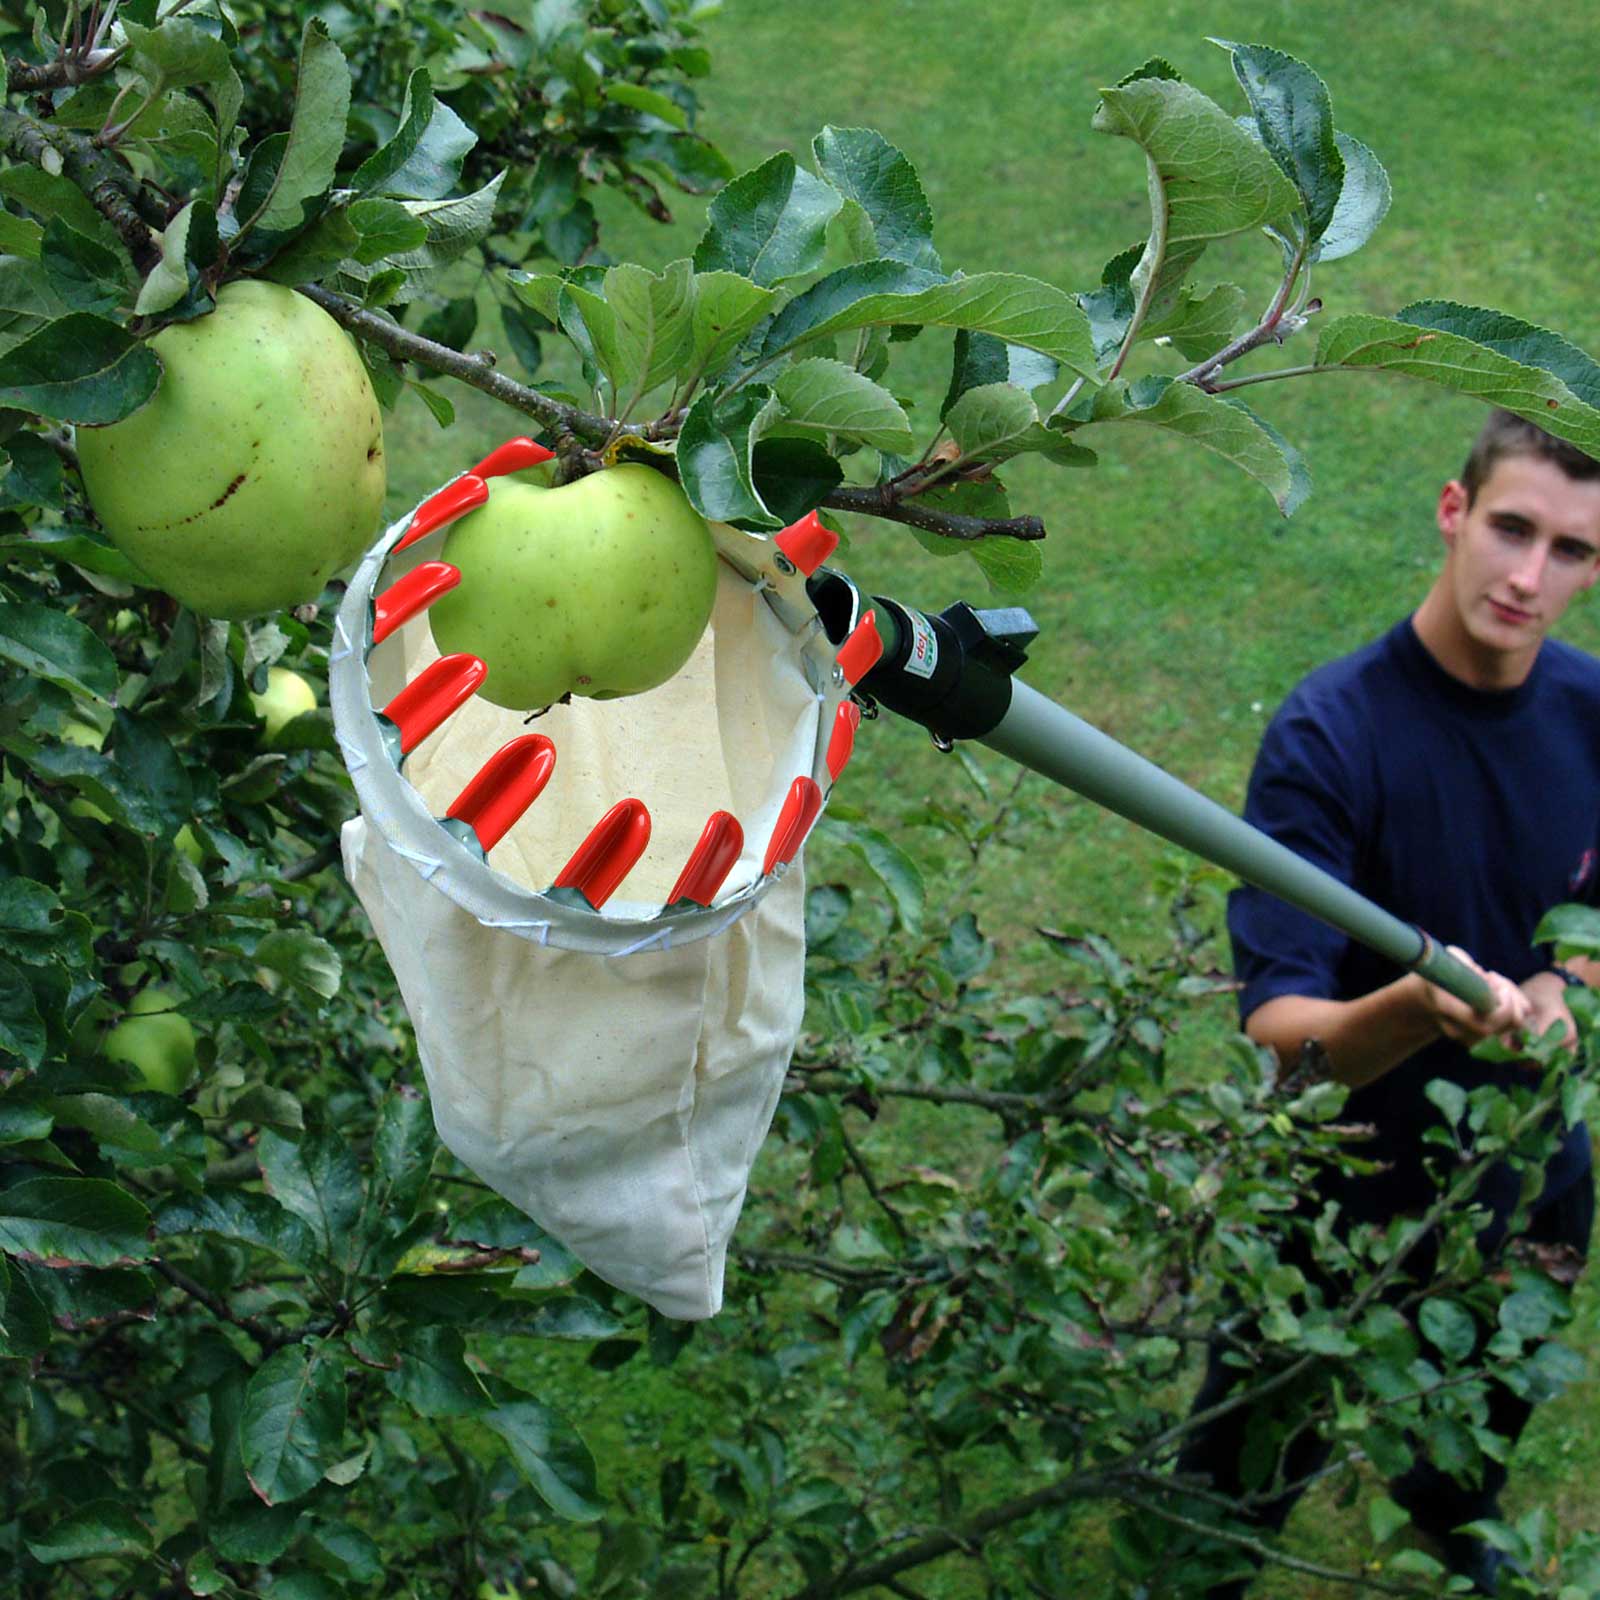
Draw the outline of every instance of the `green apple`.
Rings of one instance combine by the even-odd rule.
[[[290,669],[274,666],[269,668],[266,689],[259,694],[252,692],[250,698],[256,713],[265,719],[265,737],[269,744],[275,741],[281,731],[293,718],[316,708],[316,697],[311,685],[304,677]]]
[[[718,560],[709,528],[674,481],[643,465],[624,464],[549,490],[495,479],[486,503],[451,527],[441,555],[461,571],[460,584],[433,604],[428,617],[440,652],[470,652],[488,664],[483,697],[506,708],[533,711],[572,693],[602,700],[656,688],[680,669],[694,650],[710,617],[716,593]]]
[[[385,490],[385,461],[378,403],[356,347],[327,312],[287,287],[251,279],[223,286],[214,311],[192,322],[169,325],[150,340],[165,372],[154,398],[128,418],[109,426],[76,430],[78,459],[90,501],[109,537],[150,581],[199,613],[221,618],[241,618],[314,600],[332,574],[361,555],[379,527]]]
[[[130,1065],[138,1071],[148,1089],[169,1094],[180,1094],[193,1080],[196,1062],[196,1038],[191,1024],[173,1009],[179,1002],[178,996],[158,987],[149,987],[134,997],[126,1018],[110,1030],[104,1042],[103,1053],[108,1059]]]

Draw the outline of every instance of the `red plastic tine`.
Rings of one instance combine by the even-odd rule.
[[[768,846],[763,866],[763,875],[770,873],[776,865],[790,862],[799,850],[821,810],[822,798],[820,787],[811,777],[801,776],[794,779]]]
[[[393,548],[397,553],[482,505],[488,497],[488,487],[482,478],[472,474],[466,474],[439,491],[419,506],[406,532]]]
[[[630,798],[619,802],[609,810],[580,846],[555,880],[554,887],[578,889],[596,910],[603,905],[641,856],[649,841],[651,826],[649,813],[641,800]]]
[[[708,907],[742,852],[744,840],[742,827],[730,812],[719,810],[711,815],[681,874],[665,902],[669,906],[686,899]]]
[[[522,436],[507,440],[469,470],[472,475],[484,479],[523,470],[554,458],[554,452],[528,437]]]
[[[836,781],[850,758],[853,748],[854,738],[861,721],[861,709],[855,702],[847,699],[839,704],[834,721],[826,756],[826,764],[831,778]]]
[[[399,729],[401,754],[408,753],[437,728],[478,689],[487,677],[488,668],[480,658],[469,654],[459,653],[438,658],[388,703],[382,714]]]
[[[881,659],[884,649],[883,641],[877,630],[875,612],[869,610],[861,618],[855,628],[837,652],[836,660],[847,681],[854,685]]]
[[[838,535],[823,525],[817,512],[813,511],[804,518],[786,527],[775,536],[776,545],[800,573],[809,577],[822,565],[838,546]]]
[[[528,734],[511,740],[492,755],[448,809],[447,817],[469,824],[486,854],[508,832],[546,786],[556,763],[556,748],[550,739],[542,734]]]
[[[442,561],[429,561],[421,564],[374,597],[373,645],[380,643],[397,629],[459,583],[461,574],[455,566]]]

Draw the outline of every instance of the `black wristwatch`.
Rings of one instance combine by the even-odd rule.
[[[1559,967],[1553,967],[1551,970],[1558,976],[1566,987],[1587,987],[1585,980],[1569,970]]]

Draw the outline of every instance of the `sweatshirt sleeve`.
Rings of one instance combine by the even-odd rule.
[[[1346,885],[1352,882],[1358,850],[1358,800],[1352,788],[1350,750],[1309,696],[1296,690],[1267,728],[1248,786],[1245,819]],[[1338,973],[1351,943],[1346,935],[1262,889],[1247,885],[1229,895],[1228,921],[1242,1021],[1268,999],[1290,994],[1323,999],[1339,998]]]

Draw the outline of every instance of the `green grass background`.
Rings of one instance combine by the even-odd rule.
[[[1337,125],[1374,148],[1395,189],[1391,214],[1366,250],[1317,274],[1326,317],[1360,311],[1389,315],[1415,298],[1444,297],[1507,309],[1600,350],[1594,211],[1600,117],[1592,9],[1564,0],[1508,15],[1487,0],[1392,4],[1014,0],[988,7],[942,0],[731,0],[705,28],[714,59],[701,124],[742,170],[784,147],[803,159],[823,124],[876,126],[920,168],[946,268],[1024,272],[1072,290],[1094,285],[1104,261],[1146,232],[1143,155],[1089,129],[1097,91],[1156,53],[1234,111],[1243,104],[1212,35],[1270,44],[1308,61],[1330,86]],[[1043,629],[1025,676],[1033,685],[1235,809],[1260,730],[1285,692],[1310,666],[1358,645],[1418,602],[1437,559],[1432,506],[1483,414],[1480,405],[1400,378],[1338,374],[1253,389],[1251,402],[1307,453],[1315,491],[1287,523],[1263,491],[1223,461],[1181,441],[1129,434],[1103,441],[1097,470],[1007,469],[1014,509],[1040,513],[1049,528],[1043,581],[1026,601]],[[1056,818],[1027,852],[997,852],[979,876],[977,909],[1015,979],[1047,981],[1035,926],[1085,923],[1134,948],[1155,947],[1163,914],[1151,867],[1167,847],[1035,779],[1032,793]],[[1587,1424],[1598,1394],[1590,1382],[1540,1412],[1521,1447],[1508,1510],[1549,1503],[1570,1527],[1600,1526],[1600,1441]],[[452,386],[462,425],[442,435],[417,402],[404,401],[389,426],[394,515],[524,421]],[[896,525],[854,522],[846,564],[858,580],[930,609],[988,597],[975,567],[929,557]],[[840,795],[872,815],[875,803],[945,796],[961,778],[916,729],[883,721],[865,729]],[[602,194],[603,241],[613,256],[658,266],[693,249],[705,204],[677,197],[672,227],[653,225],[615,195]],[[1212,249],[1196,280],[1240,282],[1253,309],[1269,298],[1277,252],[1255,237]],[[1315,1496],[1295,1521],[1303,1554],[1334,1562],[1365,1543],[1364,1519]],[[933,419],[945,381],[948,341],[926,335],[899,351],[893,379]],[[1595,609],[1580,605],[1564,633],[1592,650],[1600,645]],[[1260,1593],[1309,1597],[1347,1591],[1283,1579]],[[1310,359],[1293,346],[1252,356],[1250,370]],[[648,1436],[649,1395],[615,1427]],[[1584,1296],[1582,1344],[1594,1350],[1593,1297]]]

